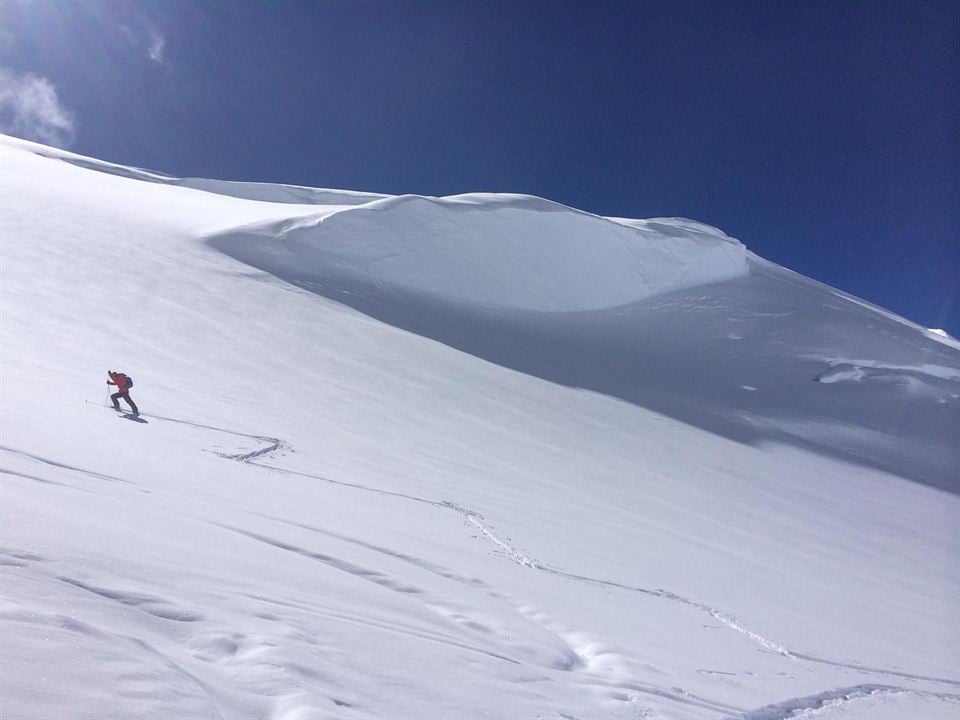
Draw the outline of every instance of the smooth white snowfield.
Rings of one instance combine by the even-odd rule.
[[[902,319],[752,256],[723,233],[691,221],[603,219],[533,198],[476,195],[437,199],[167,178],[7,138],[0,145],[0,472],[0,717],[6,718],[749,718],[954,718],[960,715],[960,481],[960,351]],[[105,408],[107,368],[133,375],[141,423]]]

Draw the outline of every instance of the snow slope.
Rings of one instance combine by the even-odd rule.
[[[0,147],[0,277],[2,364],[0,383],[0,714],[3,718],[198,717],[243,718],[949,718],[960,714],[960,585],[955,560],[960,544],[960,352],[900,318],[754,257],[720,231],[683,219],[605,219],[525,196],[387,197],[337,191],[169,178],[7,138]],[[130,372],[143,417],[134,421],[104,407],[107,367]]]

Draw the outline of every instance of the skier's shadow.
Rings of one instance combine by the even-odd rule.
[[[127,413],[121,413],[120,417],[136,422],[143,424],[149,424],[147,420],[139,416]]]

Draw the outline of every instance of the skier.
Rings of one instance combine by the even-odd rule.
[[[133,383],[131,379],[123,373],[108,370],[108,375],[111,379],[107,381],[108,385],[117,385],[118,391],[110,396],[114,409],[120,411],[119,398],[123,398],[131,408],[134,415],[140,415],[136,405],[129,395],[129,390]]]

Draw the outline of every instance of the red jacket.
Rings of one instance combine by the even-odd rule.
[[[119,393],[126,393],[129,388],[129,383],[126,375],[122,373],[108,373],[112,380],[107,382],[110,385],[117,385]]]

